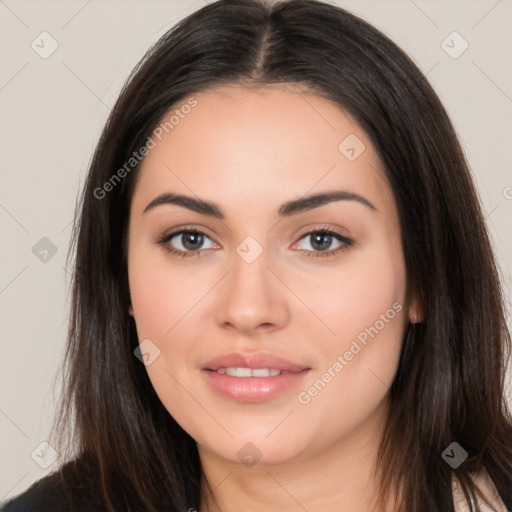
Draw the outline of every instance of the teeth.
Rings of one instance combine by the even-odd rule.
[[[279,374],[281,372],[277,370],[268,369],[264,368],[266,369],[253,369],[251,373],[253,377],[266,377]],[[272,372],[278,372],[273,374]]]
[[[225,374],[230,376],[239,377],[261,377],[276,376],[282,373],[284,373],[277,369],[262,368],[260,369],[254,369],[239,367],[229,367],[227,368],[218,368],[216,373]]]
[[[250,368],[243,368],[237,367],[231,368],[233,367],[228,367],[226,370],[226,374],[231,376],[240,377],[251,377],[252,372]]]

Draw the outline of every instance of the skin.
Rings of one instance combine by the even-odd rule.
[[[139,340],[150,339],[161,353],[146,369],[156,391],[166,409],[197,442],[202,465],[222,511],[330,511],[349,510],[355,512],[373,510],[376,487],[375,456],[388,409],[387,395],[398,366],[402,338],[407,322],[421,317],[416,303],[409,298],[396,204],[378,157],[364,131],[337,105],[292,85],[255,89],[227,86],[193,95],[198,103],[149,153],[142,165],[131,203],[128,252],[128,269],[132,307]],[[302,384],[264,403],[242,403],[222,397],[212,390],[200,372],[203,364],[214,357],[234,351],[272,353],[312,368]],[[366,327],[373,326],[394,303],[402,308],[307,405],[298,402],[298,394],[316,382]],[[361,195],[375,206],[376,211],[354,200],[337,201],[281,219],[276,211],[284,203],[309,194],[340,189]],[[156,243],[162,233],[190,225],[207,234],[200,257],[178,257]],[[185,194],[217,203],[226,216],[221,220],[170,204],[157,206],[144,213],[146,206],[162,192]],[[354,241],[352,245],[331,256],[306,256],[316,251],[309,235],[318,225],[335,230]],[[248,235],[255,239],[264,252],[249,264],[235,250]],[[352,162],[337,147],[351,133],[365,144],[365,150]],[[249,441],[261,452],[261,459],[251,468],[242,463],[236,453]],[[183,237],[177,236],[168,244],[185,251]],[[214,509],[203,499],[200,512]],[[342,245],[334,238],[328,250]]]

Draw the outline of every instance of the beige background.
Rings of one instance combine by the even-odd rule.
[[[0,180],[0,231],[2,237],[0,275],[1,340],[0,379],[0,501],[22,491],[53,468],[41,469],[30,455],[47,438],[57,398],[51,388],[64,350],[68,307],[67,296],[69,277],[65,265],[75,201],[99,133],[127,75],[151,44],[182,17],[205,4],[205,0],[183,1],[38,1],[0,0]],[[358,14],[385,32],[412,56],[431,81],[451,115],[473,169],[501,265],[507,297],[511,289],[512,238],[510,230],[512,207],[512,73],[509,57],[512,53],[512,2],[508,0],[439,1],[417,0],[373,1],[341,0],[334,2]],[[44,60],[30,45],[45,30],[59,43],[56,51]],[[470,46],[456,60],[446,53],[441,43],[455,30]],[[43,263],[31,250],[42,237],[50,239],[57,252]],[[451,35],[444,45],[453,55],[463,49],[464,41]],[[45,49],[50,48],[50,39],[46,39]]]

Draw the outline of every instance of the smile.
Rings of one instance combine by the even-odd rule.
[[[254,369],[242,367],[229,367],[227,368],[219,368],[215,371],[220,374],[225,374],[234,377],[239,377],[243,378],[250,377],[265,377],[276,376],[282,374],[288,374],[293,372],[286,371],[272,368],[264,368]]]

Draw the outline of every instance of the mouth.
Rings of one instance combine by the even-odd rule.
[[[279,375],[285,374],[298,373],[284,370],[280,370],[275,368],[253,368],[255,369],[244,367],[231,367],[223,368],[221,367],[214,371],[220,374],[227,375],[234,377],[244,378],[253,377],[271,377]]]
[[[268,376],[263,372],[270,371],[276,371],[288,373],[297,373],[310,368],[306,365],[293,362],[283,357],[268,353],[230,353],[215,358],[204,364],[202,370],[220,371],[222,373],[239,377],[250,377],[253,371],[257,374],[253,376]]]
[[[281,357],[270,354],[246,354],[234,353],[218,357],[205,364],[201,370],[212,390],[224,397],[235,401],[252,403],[267,401],[285,393],[298,385],[311,370],[308,366],[290,361]]]

